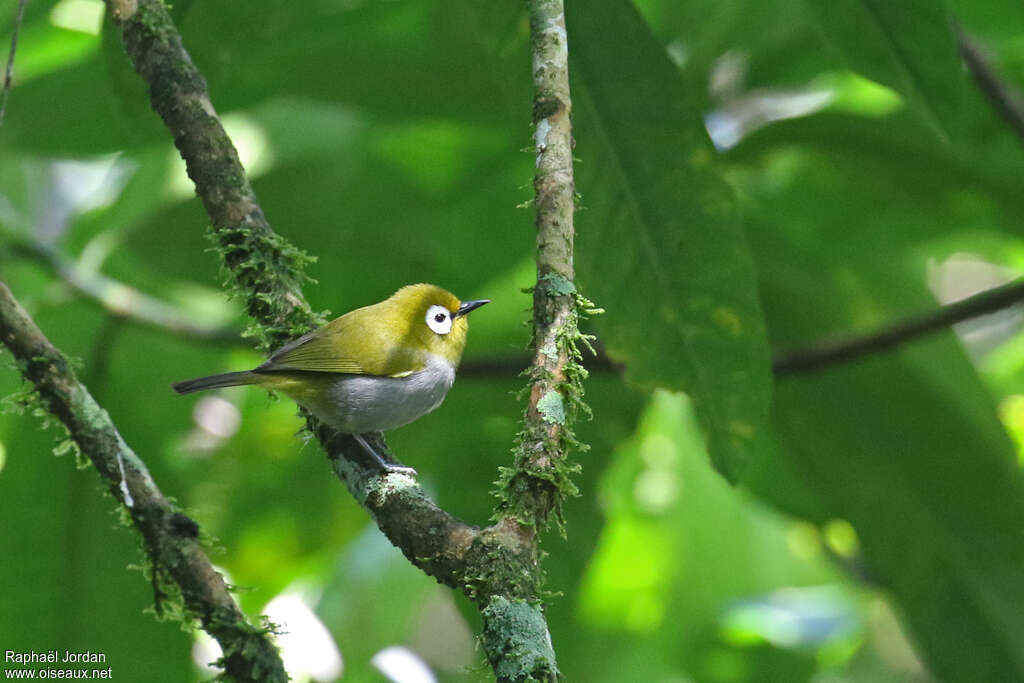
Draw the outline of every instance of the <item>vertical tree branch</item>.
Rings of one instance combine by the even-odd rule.
[[[561,0],[532,0],[531,5],[531,35],[534,88],[533,114],[536,167],[535,179],[537,283],[533,293],[533,378],[526,420],[543,428],[550,443],[558,443],[562,426],[559,420],[551,420],[537,405],[565,379],[565,366],[569,359],[567,350],[559,342],[559,336],[573,310],[574,182],[572,162],[571,104],[568,73],[568,50],[564,11]],[[551,468],[551,458],[564,458],[564,453],[544,447],[533,454],[532,464],[540,468]]]
[[[560,520],[562,499],[576,492],[570,477],[575,468],[566,460],[566,451],[577,444],[571,427],[577,408],[581,407],[582,380],[586,373],[577,362],[579,355],[576,345],[582,338],[577,328],[579,306],[582,300],[574,284],[573,250],[574,242],[574,188],[567,35],[562,0],[530,0],[530,18],[534,93],[532,114],[536,157],[535,188],[537,281],[533,291],[533,329],[529,395],[514,468],[502,472],[499,514],[512,516],[532,529],[544,526],[552,515]]]
[[[582,380],[587,373],[579,363],[578,343],[587,339],[578,332],[579,310],[585,301],[577,292],[574,282],[574,187],[567,33],[562,0],[529,0],[534,95],[532,113],[536,158],[535,189],[537,281],[533,289],[533,356],[529,370],[529,396],[512,468],[501,469],[496,514],[500,526],[517,530],[530,550],[536,566],[540,555],[538,533],[553,515],[561,525],[563,498],[576,492],[570,476],[577,469],[566,459],[569,448],[580,445],[573,434],[573,422],[582,405]],[[510,630],[507,623],[531,624],[517,636],[531,643],[546,642],[549,648],[539,656],[531,653],[532,678],[555,681],[559,675],[549,634],[538,607],[525,601],[496,597],[483,612],[485,618],[484,643],[507,653],[505,662],[522,662],[516,655],[527,649],[518,639],[502,638],[494,633]],[[500,679],[520,680],[495,667]]]
[[[0,339],[15,357],[25,379],[33,383],[43,406],[61,421],[83,454],[92,462],[113,496],[125,506],[151,557],[154,587],[164,578],[170,578],[180,591],[185,607],[222,646],[225,671],[237,681],[282,682],[287,680],[280,657],[266,630],[249,624],[229,593],[223,579],[210,563],[198,542],[198,525],[169,503],[150,476],[144,464],[126,444],[106,413],[77,379],[65,358],[47,339],[16,300],[5,284],[0,281]]]

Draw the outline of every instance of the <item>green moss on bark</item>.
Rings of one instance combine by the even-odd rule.
[[[495,596],[489,599],[482,612],[484,622],[483,643],[499,683],[538,681],[556,681],[560,676],[551,639],[541,606],[521,600],[509,600],[502,596]]]

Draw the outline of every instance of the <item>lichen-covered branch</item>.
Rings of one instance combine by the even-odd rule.
[[[580,333],[577,322],[584,311],[596,312],[592,304],[580,295],[574,283],[574,208],[575,196],[567,34],[562,0],[529,0],[534,95],[532,112],[536,158],[535,189],[537,281],[533,289],[533,357],[527,372],[530,378],[528,401],[516,446],[513,467],[502,468],[498,483],[497,526],[517,530],[534,558],[539,557],[538,533],[553,518],[562,526],[562,504],[566,497],[577,493],[571,476],[579,468],[566,457],[572,448],[583,449],[572,431],[577,414],[588,411],[582,400],[582,382],[588,373],[580,363],[580,345],[589,345],[589,337]],[[506,653],[501,663],[491,662],[501,680],[556,680],[560,675],[540,606],[526,601],[507,601],[501,596],[493,596],[484,610],[484,646]],[[544,580],[539,565],[532,571],[538,582]],[[504,637],[513,623],[515,637]]]
[[[234,148],[222,128],[208,96],[204,80],[191,61],[160,0],[106,0],[111,12],[122,31],[125,48],[137,71],[149,85],[152,106],[168,125],[212,222],[212,230],[234,293],[245,298],[258,338],[267,348],[281,343],[322,323],[301,296],[302,266],[307,258],[271,230],[248,184]],[[480,607],[484,625],[484,650],[500,681],[552,680],[558,674],[539,597],[542,578],[534,538],[520,523],[504,520],[483,530],[463,523],[437,507],[411,478],[399,473],[381,474],[350,437],[335,432],[310,418],[309,428],[325,448],[334,469],[358,501],[372,514],[379,527],[410,561],[441,582],[464,591]],[[378,452],[387,453],[381,442]]]
[[[578,468],[567,460],[568,450],[581,447],[573,433],[573,420],[585,406],[582,401],[582,381],[587,373],[580,363],[579,344],[588,344],[588,338],[577,330],[581,312],[593,306],[579,294],[574,283],[573,249],[574,243],[574,188],[567,35],[562,0],[530,0],[530,18],[534,90],[533,116],[536,159],[535,188],[537,281],[533,291],[533,358],[528,371],[530,378],[529,397],[513,467],[503,470],[500,482],[498,516],[511,516],[534,530],[545,526],[551,516],[560,521],[563,500],[576,492],[570,476]]]
[[[170,580],[180,594],[185,607],[220,644],[224,653],[223,665],[227,674],[239,681],[287,681],[280,657],[266,630],[249,624],[231,596],[223,580],[210,563],[199,543],[197,524],[172,506],[151,478],[144,464],[126,444],[105,412],[77,379],[64,356],[51,344],[15,299],[7,286],[0,281],[0,339],[14,356],[25,379],[33,384],[43,407],[59,419],[78,448],[94,465],[113,496],[123,504],[144,541],[145,548],[151,559],[154,585]]]
[[[380,476],[378,468],[366,462],[367,456],[355,440],[348,436],[338,434],[325,425],[310,420],[311,429],[324,446],[335,473],[345,483],[356,500],[370,512],[383,532],[415,565],[445,585],[461,589],[464,585],[465,558],[469,549],[479,537],[480,530],[461,521],[436,505],[425,493],[412,477],[399,474]],[[381,439],[372,444],[379,453],[387,448]]]
[[[499,682],[548,681],[558,678],[556,659],[540,600],[543,576],[539,565],[535,537],[514,520],[506,519],[483,529],[465,524],[436,505],[410,477],[399,473],[381,477],[374,467],[367,468],[359,464],[366,456],[352,438],[332,433],[320,424],[313,427],[327,450],[332,466],[354,496],[373,516],[378,526],[410,562],[441,583],[464,592],[480,609],[483,622],[482,646]],[[375,448],[384,446],[378,441]]]

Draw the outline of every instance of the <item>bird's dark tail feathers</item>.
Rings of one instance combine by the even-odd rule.
[[[172,384],[172,388],[179,394],[185,394],[210,389],[233,386],[259,383],[259,376],[249,371],[240,371],[207,376],[183,381]]]

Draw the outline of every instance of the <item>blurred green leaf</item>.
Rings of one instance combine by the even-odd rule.
[[[597,322],[610,354],[627,362],[631,378],[641,383],[684,390],[694,397],[697,411],[709,434],[711,460],[727,477],[735,479],[753,455],[769,397],[768,355],[758,302],[752,261],[729,195],[710,168],[711,148],[700,126],[701,112],[691,107],[674,68],[633,7],[623,0],[606,0],[578,9],[570,3],[567,16],[575,78],[577,154],[582,158],[578,183],[585,211],[579,212],[578,265],[585,292],[609,312]],[[616,26],[618,41],[606,41],[605,27]]]
[[[817,378],[787,380],[778,387],[775,414],[782,437],[784,454],[828,503],[829,514],[850,520],[862,541],[867,575],[893,591],[938,676],[951,680],[1016,680],[1024,677],[1024,617],[1017,607],[1024,599],[1024,580],[1019,569],[1024,563],[1024,490],[1009,441],[991,412],[977,420],[962,405],[971,399],[984,405],[987,399],[977,382],[952,386],[947,373],[955,369],[959,379],[969,379],[971,372],[946,339],[890,358],[878,359],[823,373]]]
[[[787,510],[822,524],[836,518],[850,521],[858,534],[865,577],[891,590],[932,670],[948,680],[1016,680],[1024,676],[1020,661],[1024,621],[1012,606],[1024,599],[1024,576],[1012,568],[1023,562],[1024,485],[1012,445],[997,418],[993,402],[959,345],[948,334],[915,342],[898,352],[778,382],[773,413],[781,444],[773,456],[758,462],[747,481],[752,490]],[[732,176],[748,204],[744,210],[757,257],[769,329],[775,348],[799,348],[829,336],[865,332],[937,305],[923,287],[928,256],[980,246],[979,230],[1016,235],[1021,203],[1007,182],[1022,159],[1018,147],[999,145],[943,147],[933,144],[903,116],[887,116],[885,127],[850,116],[821,115],[769,127],[738,147],[733,158],[745,161]]]
[[[962,112],[965,85],[950,17],[944,0],[905,0],[898,2],[883,0],[810,0],[809,5],[817,18],[826,38],[841,52],[854,70],[899,92],[911,106],[945,137],[959,137],[963,127]]]
[[[768,232],[785,234],[805,247],[795,258],[813,258],[826,253],[831,260],[873,264],[882,249],[907,257],[898,266],[909,266],[910,254],[945,241],[949,250],[979,249],[979,231],[1004,232],[1010,240],[1020,234],[1024,198],[1015,189],[1013,179],[1024,172],[1024,157],[1010,136],[1001,131],[979,145],[941,146],[906,114],[895,114],[881,119],[828,112],[803,119],[781,122],[760,130],[728,153],[727,158],[736,164],[728,175],[742,197],[753,202],[743,207],[743,213]],[[777,274],[786,277],[805,277],[809,269],[778,262]]]
[[[948,0],[950,9],[953,15],[974,33],[981,33],[986,39],[991,38],[1000,42],[1005,41],[1011,43],[1017,39],[1024,27],[1024,5],[1014,0]]]
[[[843,642],[856,651],[861,618],[856,594],[832,587],[838,576],[828,562],[816,530],[770,512],[715,474],[708,464],[690,399],[658,389],[652,395],[638,423],[636,433],[619,445],[600,485],[600,498],[607,520],[593,558],[583,578],[579,608],[583,623],[597,631],[618,634],[649,634],[662,651],[643,665],[617,649],[593,654],[584,676],[590,681],[659,680],[684,674],[703,681],[802,680],[812,668],[815,650]],[[801,630],[784,635],[764,623],[744,639],[736,638],[735,620],[747,610],[766,603],[786,608],[791,628]],[[815,623],[823,628],[826,621],[837,620],[836,631],[816,631],[801,616],[816,610],[833,615]],[[716,650],[738,665],[735,674],[725,674],[726,666],[708,654]],[[787,588],[776,595],[769,592],[780,586]]]
[[[711,85],[709,76],[723,56],[748,58],[757,85],[763,84],[759,74],[772,72],[774,85],[809,78],[828,66],[819,51],[807,49],[818,40],[811,30],[815,25],[804,0],[693,0],[686,2],[675,0],[636,0],[634,3],[657,37],[663,41],[671,57],[679,66],[690,86],[688,98],[703,98]]]

